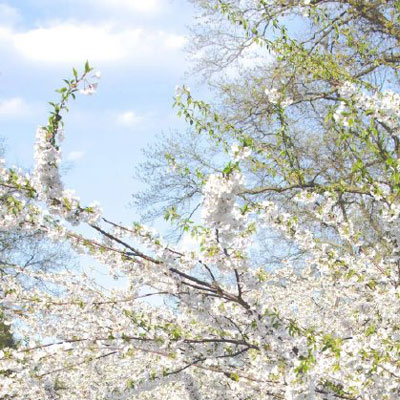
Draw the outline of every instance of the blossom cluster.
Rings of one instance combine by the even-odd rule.
[[[279,91],[275,88],[266,88],[264,92],[269,102],[275,105],[279,105],[284,108],[288,107],[289,106],[293,103],[293,99],[289,97],[285,96],[285,94]]]
[[[96,202],[84,209],[80,205],[79,197],[74,196],[73,191],[64,189],[60,176],[59,167],[61,160],[61,150],[55,146],[53,142],[49,140],[51,136],[46,128],[38,128],[36,133],[35,154],[35,167],[34,176],[32,182],[40,200],[46,202],[48,211],[52,214],[58,214],[71,224],[79,224],[83,217],[83,221],[90,223],[94,223],[98,221],[102,212]],[[57,137],[59,142],[63,140],[63,136],[60,132]]]
[[[350,82],[346,82],[340,87],[338,91],[343,100],[336,110],[334,117],[336,121],[346,126],[351,125],[351,120],[357,117],[357,111],[360,111],[392,129],[398,134],[398,130],[400,114],[400,95],[392,90],[380,91],[376,91],[371,95],[361,90],[354,84]]]

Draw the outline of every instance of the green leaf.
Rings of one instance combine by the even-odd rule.
[[[236,381],[234,382],[239,382],[239,375],[236,373],[230,373],[230,376],[229,374],[230,379]]]

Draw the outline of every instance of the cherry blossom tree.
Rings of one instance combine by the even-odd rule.
[[[265,88],[271,110],[271,121],[280,125],[276,137],[281,154],[274,159],[276,148],[256,140],[194,96],[186,86],[176,93],[176,105],[181,115],[200,132],[209,134],[225,151],[225,168],[201,176],[201,224],[171,215],[191,235],[196,245],[186,249],[170,245],[151,229],[139,224],[128,225],[110,221],[97,204],[85,205],[63,184],[59,171],[63,133],[62,116],[69,100],[79,93],[93,94],[98,78],[87,64],[82,76],[74,69],[73,76],[60,91],[61,101],[54,103],[48,126],[38,128],[34,152],[36,164],[33,174],[27,175],[2,163],[0,173],[0,227],[5,230],[17,227],[27,232],[35,231],[56,242],[68,242],[77,253],[93,257],[116,278],[123,277],[126,284],[110,289],[102,288],[92,276],[69,271],[33,271],[14,265],[15,274],[5,274],[0,281],[1,305],[16,337],[20,338],[17,348],[4,348],[0,354],[0,399],[216,399],[355,400],[398,399],[400,395],[399,246],[399,166],[397,150],[400,110],[400,94],[340,72],[333,85],[335,100],[325,122],[340,149],[343,145],[343,162],[352,173],[351,180],[310,181],[297,166],[285,122],[295,104],[285,91],[274,87]],[[271,160],[277,161],[295,191],[290,199],[292,206],[251,195],[266,189],[255,185],[249,174],[244,173],[249,164],[257,165],[263,160],[267,166]],[[268,269],[251,257],[255,236],[263,229],[273,230],[301,251],[302,257],[286,257],[276,269]],[[250,25],[225,2],[217,1],[224,13],[247,30]],[[46,282],[46,287],[24,288],[20,275]],[[302,50],[293,45],[284,52],[287,57],[301,54]],[[301,7],[313,11],[320,2],[302,2]],[[92,231],[84,236],[76,227],[82,224]],[[250,4],[266,6],[269,2],[261,1]],[[287,190],[288,186],[276,186],[274,190]],[[362,219],[362,203],[367,211]],[[346,207],[341,207],[345,195]]]

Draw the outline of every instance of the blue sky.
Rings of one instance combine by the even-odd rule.
[[[57,100],[57,94],[53,91],[62,84],[62,79],[71,76],[72,66],[81,70],[86,59],[103,74],[98,91],[94,96],[79,96],[66,117],[66,139],[63,146],[63,154],[69,168],[65,177],[67,188],[74,188],[84,203],[99,200],[108,217],[120,221],[128,222],[139,219],[128,206],[131,193],[138,189],[138,183],[132,179],[134,167],[141,159],[141,149],[156,138],[157,133],[171,129],[184,129],[184,123],[177,118],[171,103],[176,84],[191,83],[184,74],[188,67],[184,50],[188,31],[186,26],[193,23],[193,11],[187,0],[36,0],[0,1],[0,135],[6,139],[6,160],[27,168],[32,166],[32,149],[36,127],[46,122],[49,109],[47,102]]]

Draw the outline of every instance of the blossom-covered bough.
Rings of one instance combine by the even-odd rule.
[[[97,84],[88,64],[82,76],[75,75],[60,92],[61,100],[55,105],[47,126],[38,129],[35,150],[36,163],[33,175],[27,175],[2,163],[0,167],[0,228],[36,232],[55,241],[67,241],[77,253],[91,256],[115,277],[123,276],[125,284],[106,290],[91,276],[68,270],[55,272],[32,271],[17,265],[1,266],[1,306],[18,340],[18,346],[0,351],[0,399],[162,399],[309,400],[313,399],[394,400],[400,397],[400,352],[399,165],[396,145],[399,126],[399,96],[395,93],[344,80],[336,84],[339,101],[329,121],[338,129],[338,140],[350,143],[353,152],[347,161],[353,163],[354,182],[318,183],[299,180],[292,185],[299,190],[293,200],[297,206],[290,213],[271,201],[258,201],[250,196],[266,188],[253,188],[241,171],[241,165],[258,157],[274,157],[270,150],[253,141],[212,113],[204,103],[195,101],[186,87],[180,90],[176,102],[186,117],[201,129],[211,129],[207,117],[213,120],[213,134],[230,130],[237,141],[228,152],[232,159],[223,172],[206,177],[203,192],[202,226],[188,226],[198,247],[186,249],[172,247],[151,230],[138,224],[124,225],[108,220],[97,205],[84,206],[74,194],[64,188],[59,172],[61,158],[62,116],[68,101],[84,84],[83,94],[92,94]],[[262,229],[272,229],[301,250],[304,257],[286,259],[279,268],[270,271],[251,257],[252,239]],[[336,212],[344,194],[355,196],[374,210],[373,228],[385,239],[371,244],[371,235],[359,221],[359,203],[350,202],[345,212]],[[271,87],[277,115],[282,120],[292,105],[292,99],[279,98]],[[379,171],[363,163],[365,149],[382,160]],[[39,279],[47,285],[25,290],[21,278]],[[82,235],[75,225],[88,225],[94,234]],[[374,124],[383,124],[391,134],[383,137]],[[313,225],[306,224],[301,216],[312,213]],[[290,167],[291,156],[288,150],[284,155]],[[279,139],[285,141],[284,131],[279,131]],[[203,117],[195,116],[198,109]]]

